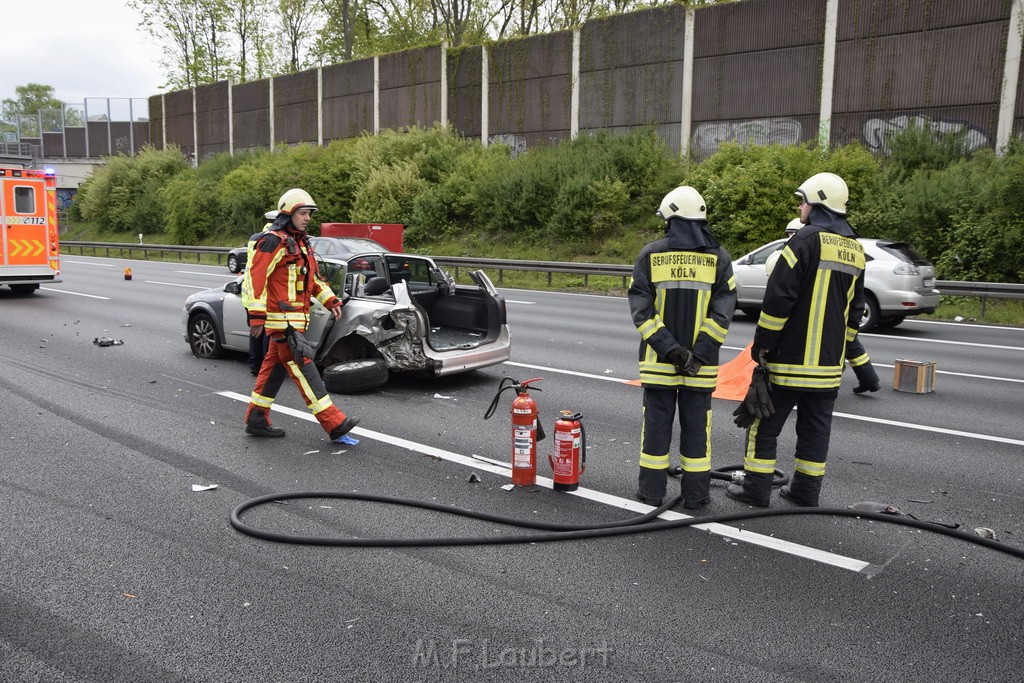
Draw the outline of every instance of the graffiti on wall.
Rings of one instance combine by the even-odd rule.
[[[510,154],[513,158],[526,150],[527,146],[525,138],[516,134],[497,134],[488,137],[488,145],[500,144],[508,146],[510,150]]]
[[[918,128],[927,128],[937,136],[952,133],[965,133],[964,145],[968,151],[973,151],[989,144],[989,138],[981,131],[962,122],[952,122],[936,120],[920,115],[900,115],[889,119],[873,118],[864,122],[862,129],[862,135],[866,145],[873,151],[880,151],[885,154],[889,154],[889,146],[892,136],[907,129],[912,125]]]
[[[744,145],[748,144],[765,145],[771,144],[792,145],[799,143],[801,134],[801,125],[799,121],[789,118],[765,118],[745,121],[729,121],[707,122],[697,125],[692,136],[692,150],[700,156],[708,156],[714,153],[723,142],[734,141]]]
[[[77,189],[62,189],[58,188],[56,194],[57,208],[60,213],[68,210],[74,198],[77,193]]]

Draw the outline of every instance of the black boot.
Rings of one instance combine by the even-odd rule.
[[[250,435],[258,437],[283,437],[286,433],[284,429],[271,427],[267,411],[260,409],[251,409],[247,414],[245,432]]]
[[[638,489],[636,495],[637,499],[649,505],[657,507],[662,504],[667,487],[667,472],[663,469],[656,470],[645,467],[641,467],[639,472],[638,481]]]
[[[743,484],[730,484],[726,490],[727,496],[739,502],[758,507],[769,507],[773,474],[753,473],[745,470]]]
[[[780,493],[781,497],[800,507],[817,507],[819,503],[819,498],[822,477],[811,476],[797,472],[793,476],[791,483],[781,488]]]
[[[692,510],[702,508],[710,502],[710,471],[705,472],[682,472],[681,489],[684,508]]]
[[[335,441],[350,431],[357,426],[360,420],[358,418],[350,417],[346,417],[340,425],[332,430],[329,435],[330,441]]]

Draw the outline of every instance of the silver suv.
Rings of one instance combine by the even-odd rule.
[[[508,361],[511,345],[504,300],[482,270],[469,273],[477,285],[456,285],[450,275],[428,257],[396,253],[371,252],[343,258],[317,256],[321,275],[336,293],[348,297],[337,322],[324,307],[314,300],[310,313],[310,323],[305,336],[317,347],[315,362],[322,368],[325,386],[334,393],[350,393],[378,388],[388,380],[390,370],[440,376],[468,371]],[[226,349],[247,352],[249,348],[249,331],[240,296],[240,277],[226,285],[193,294],[186,299],[183,314],[184,337],[194,355],[204,359],[221,357]]]
[[[866,263],[865,280],[865,309],[860,328],[863,332],[879,327],[896,327],[909,315],[934,312],[939,303],[940,293],[935,287],[935,270],[933,264],[920,256],[909,244],[890,240],[858,238],[865,250]],[[768,278],[765,263],[769,255],[782,248],[788,239],[779,239],[763,246],[733,261],[738,293],[737,308],[749,316],[758,317]]]

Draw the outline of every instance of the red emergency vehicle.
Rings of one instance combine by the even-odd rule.
[[[53,171],[9,168],[0,168],[0,285],[9,285],[14,292],[32,293],[43,283],[60,282],[59,240],[56,201],[56,178]]]

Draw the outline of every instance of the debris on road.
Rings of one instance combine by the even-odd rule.
[[[98,346],[103,347],[115,346],[124,344],[123,340],[108,338],[110,337],[95,337],[93,343]]]
[[[192,492],[199,492],[211,490],[215,489],[219,486],[216,484],[192,484]]]

